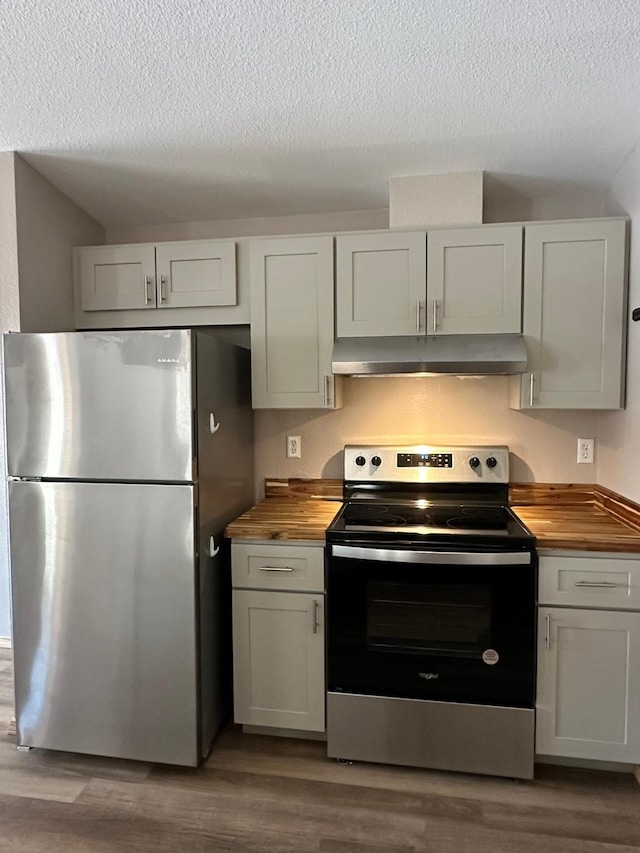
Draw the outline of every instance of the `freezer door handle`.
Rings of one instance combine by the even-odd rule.
[[[216,556],[219,552],[220,548],[215,546],[215,538],[212,534],[209,539],[209,555],[212,557]]]
[[[212,411],[209,416],[209,429],[211,434],[215,434],[220,427],[220,422],[216,423],[215,415]]]

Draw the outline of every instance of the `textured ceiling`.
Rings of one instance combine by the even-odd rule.
[[[525,189],[541,179],[545,186],[603,189],[640,138],[640,2],[636,0],[151,0],[2,0],[0,7],[0,150],[16,150],[104,224],[151,223],[386,207],[389,176],[483,169]]]

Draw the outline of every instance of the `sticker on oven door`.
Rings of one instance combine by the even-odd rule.
[[[499,659],[499,655],[497,651],[493,649],[486,649],[482,654],[482,659],[485,664],[490,665],[494,665],[498,663]]]

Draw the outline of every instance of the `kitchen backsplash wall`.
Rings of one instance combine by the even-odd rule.
[[[625,163],[613,181],[609,198],[611,213],[623,213],[631,216],[631,244],[629,262],[629,319],[627,353],[627,389],[626,410],[617,412],[603,412],[600,421],[600,451],[598,465],[599,483],[640,503],[640,322],[631,321],[631,311],[640,305],[640,146],[638,146]]]
[[[341,478],[342,450],[345,444],[358,442],[493,443],[508,445],[511,451],[511,479],[522,482],[596,483],[596,465],[577,463],[577,438],[596,438],[598,414],[594,412],[547,412],[525,413],[508,408],[509,386],[514,378],[503,376],[461,379],[451,376],[420,378],[353,378],[345,380],[343,409],[329,412],[301,410],[260,410],[255,413],[257,495],[261,497],[265,477]],[[286,459],[286,435],[301,435],[302,459]]]

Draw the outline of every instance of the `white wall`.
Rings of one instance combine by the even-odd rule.
[[[389,211],[385,209],[318,214],[191,222],[170,224],[119,228],[111,226],[107,231],[106,242],[110,244],[138,242],[145,242],[256,236],[267,236],[318,233],[337,231],[385,229],[389,227]]]
[[[390,227],[394,229],[421,227],[466,225],[481,224],[483,220],[483,171],[471,172],[391,177],[390,182],[390,198],[389,219]]]
[[[104,241],[105,232],[103,228],[18,156],[12,152],[0,153],[0,331],[45,331],[73,329],[73,298],[71,246]],[[0,620],[0,637],[10,636],[8,536],[8,518],[6,496],[6,460],[3,440],[0,444]],[[0,423],[3,439],[5,425]]]
[[[602,413],[599,426],[599,450],[597,467],[598,479],[601,484],[639,503],[640,501],[640,323],[631,321],[631,310],[640,306],[640,145],[630,156],[616,176],[610,189],[609,202],[611,213],[627,213],[631,218],[631,244],[629,262],[629,316],[627,354],[627,380],[626,409],[622,411]]]
[[[11,152],[1,152],[0,157],[0,331],[18,330],[20,318],[19,313],[19,294],[16,209],[15,192],[15,155]]]
[[[105,242],[105,229],[20,157],[16,155],[15,162],[16,209],[21,331],[30,332],[64,331],[74,329],[72,262],[71,247]]]
[[[19,303],[17,237],[15,191],[15,158],[13,152],[1,152],[0,157],[0,332],[20,330]],[[6,480],[6,461],[4,441],[4,418],[3,391],[0,383],[0,583],[0,637],[8,637],[10,633],[8,526]],[[0,349],[0,376],[2,367]]]

